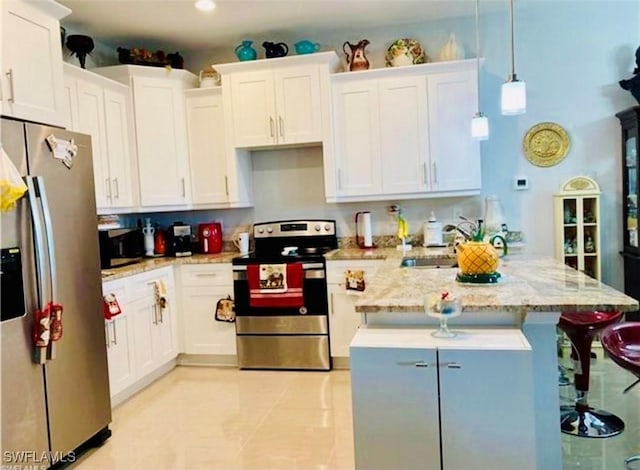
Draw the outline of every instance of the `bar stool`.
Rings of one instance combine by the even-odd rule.
[[[609,326],[601,333],[601,340],[603,347],[610,357],[616,364],[634,374],[637,379],[634,383],[624,389],[623,393],[627,393],[634,387],[640,383],[640,322],[628,322]],[[625,468],[630,469],[633,462],[640,463],[640,455],[636,455],[625,460]]]
[[[572,344],[573,353],[578,361],[576,365],[575,375],[576,401],[574,406],[561,406],[561,432],[581,437],[602,438],[614,436],[621,433],[624,429],[624,422],[616,416],[603,410],[595,410],[588,405],[588,398],[590,371],[590,359],[592,342],[596,335],[608,326],[619,321],[623,314],[622,312],[565,312],[561,314],[558,326],[564,331]]]

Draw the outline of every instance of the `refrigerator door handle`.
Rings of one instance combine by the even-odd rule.
[[[48,299],[45,291],[46,267],[44,252],[45,248],[44,243],[45,238],[41,215],[38,209],[38,190],[36,189],[38,182],[35,177],[27,176],[26,181],[28,189],[28,198],[35,238],[36,262],[38,272],[38,276],[40,280],[39,285],[39,308],[43,309]]]
[[[36,176],[38,183],[42,205],[47,243],[47,250],[49,257],[51,298],[52,302],[57,300],[57,275],[53,227],[50,210],[43,177]]]

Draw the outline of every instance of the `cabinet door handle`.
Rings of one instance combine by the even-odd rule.
[[[105,180],[105,190],[107,199],[111,200],[112,196],[111,193],[111,189],[110,180],[111,179],[107,178]]]
[[[161,306],[159,309],[158,307],[159,313],[160,323],[162,324],[164,323],[163,314],[163,309]]]
[[[156,325],[158,324],[157,312],[156,305],[157,304],[153,304],[152,306],[153,314],[153,324]]]
[[[432,170],[433,174],[432,176],[434,184],[436,184],[438,183],[437,166],[437,162],[434,161],[432,164]]]
[[[117,177],[113,179],[114,187],[114,197],[115,199],[119,199],[119,192],[118,179]]]
[[[229,189],[228,180],[228,176],[225,176],[225,192],[228,197],[229,194]]]
[[[109,330],[108,323],[106,323],[105,326],[106,346],[108,350],[111,346],[111,343]]]
[[[427,163],[425,162],[423,162],[423,177],[424,185],[426,186],[428,185],[427,172]]]
[[[428,362],[420,361],[399,361],[401,362],[396,362],[396,365],[403,366],[409,366],[425,368],[430,367],[430,365]]]
[[[119,344],[117,342],[117,334],[116,330],[115,321],[112,321],[111,324],[112,324],[113,334],[113,344],[115,345]]]
[[[334,308],[334,295],[335,294],[331,293],[330,298],[330,305],[331,315],[333,315],[335,313]]]
[[[269,118],[270,122],[270,137],[273,138],[274,138],[274,121],[273,117],[271,117]]]
[[[278,117],[279,121],[279,132],[280,136],[284,139],[284,122],[282,117],[280,116]]]
[[[181,184],[182,196],[183,198],[186,197],[186,192],[185,179],[183,176],[181,179]]]
[[[337,171],[338,189],[342,189],[342,184],[341,169],[338,169]]]
[[[445,364],[447,368],[452,369],[458,369],[462,368],[461,364],[454,362],[448,362],[450,363],[442,364],[444,366]]]
[[[8,99],[9,102],[13,103],[15,102],[14,87],[13,75],[13,71],[14,70],[10,69],[9,70],[6,74],[9,80],[9,85],[10,95]]]

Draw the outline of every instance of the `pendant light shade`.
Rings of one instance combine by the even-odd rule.
[[[482,112],[478,112],[473,118],[471,122],[471,135],[474,140],[482,141],[489,139],[489,123],[488,119]]]
[[[526,86],[525,82],[518,80],[515,70],[515,43],[514,10],[513,4],[515,0],[510,0],[510,18],[511,40],[511,74],[502,86],[501,95],[501,111],[503,115],[516,115],[526,113]]]
[[[196,0],[194,5],[198,10],[203,11],[209,11],[214,10],[216,6],[213,0]]]
[[[479,0],[476,0],[475,13],[476,39],[476,69],[477,75],[476,79],[477,91],[477,108],[478,110],[472,119],[471,124],[471,133],[472,139],[480,141],[489,139],[489,123],[487,117],[479,110],[480,106],[480,51],[479,28]]]

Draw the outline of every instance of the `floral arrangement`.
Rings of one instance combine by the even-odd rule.
[[[184,66],[184,59],[178,52],[166,54],[161,50],[152,53],[148,49],[142,48],[135,48],[129,49],[118,47],[117,49],[119,62],[123,64],[128,64],[154,66],[162,67],[167,66],[178,69],[182,69]]]

